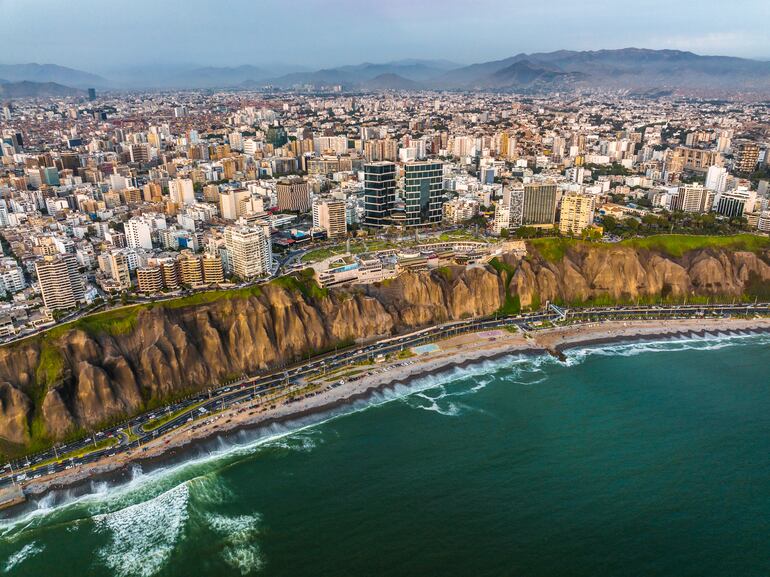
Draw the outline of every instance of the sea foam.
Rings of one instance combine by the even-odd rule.
[[[33,541],[25,545],[18,551],[10,556],[6,562],[4,568],[4,573],[10,573],[13,569],[21,564],[29,558],[42,552],[44,547]]]
[[[182,484],[149,500],[109,513],[95,516],[94,521],[97,529],[109,533],[110,542],[98,552],[98,556],[113,573],[120,577],[150,577],[168,562],[188,517],[187,507],[189,498],[188,484]]]
[[[649,341],[621,342],[598,346],[578,347],[565,351],[565,361],[546,354],[536,356],[513,353],[490,360],[475,362],[464,367],[454,367],[429,375],[414,378],[405,383],[397,383],[389,388],[373,392],[368,397],[326,412],[235,434],[182,462],[158,468],[146,474],[140,467],[133,467],[130,481],[118,483],[92,483],[87,494],[74,495],[67,490],[50,493],[34,503],[37,508],[18,517],[0,522],[0,536],[19,535],[28,528],[49,522],[53,519],[78,523],[82,520],[81,505],[87,505],[86,517],[108,514],[112,511],[149,502],[175,487],[213,474],[222,467],[266,449],[278,448],[291,450],[310,451],[322,441],[321,434],[316,432],[318,426],[350,414],[368,410],[393,401],[412,403],[415,408],[454,417],[473,407],[452,398],[478,393],[494,380],[532,386],[548,379],[547,367],[556,365],[571,366],[582,362],[591,356],[630,356],[647,353],[693,350],[715,350],[748,342],[770,342],[770,334],[728,334],[666,338]],[[434,390],[438,394],[426,394]]]

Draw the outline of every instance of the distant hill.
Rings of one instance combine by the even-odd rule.
[[[27,81],[41,83],[54,83],[81,88],[93,87],[97,88],[106,86],[110,83],[103,77],[79,70],[53,64],[43,64],[29,63],[27,64],[0,64],[0,77],[12,82],[18,82]]]
[[[390,73],[385,73],[364,82],[363,87],[370,90],[419,90],[423,85],[413,80],[408,79],[396,74]]]
[[[340,84],[352,88],[366,88],[368,84],[375,79],[379,78],[395,80],[395,76],[414,83],[414,87],[420,86],[424,83],[433,81],[459,65],[445,60],[428,60],[410,59],[383,63],[364,63],[356,65],[349,65],[303,73],[294,73],[271,79],[270,83],[275,86],[284,87],[307,84],[320,85]]]
[[[4,79],[0,79],[0,99],[31,98],[58,97],[76,96],[86,94],[83,90],[78,89],[52,82],[33,82],[29,81],[11,82]]]
[[[351,90],[417,90],[421,89],[464,90],[540,91],[604,88],[621,90],[634,95],[754,92],[770,94],[770,62],[722,56],[703,56],[684,51],[627,48],[615,50],[580,51],[563,50],[528,54],[522,53],[503,59],[462,66],[446,60],[408,59],[379,63],[366,62],[359,64],[308,70],[285,64],[248,65],[228,67],[162,64],[140,66],[109,71],[110,80],[82,71],[50,64],[0,65],[0,77],[12,81],[52,82],[72,87],[154,88],[202,89],[213,88],[259,89],[267,85],[283,88],[308,85],[317,87],[339,85]]]
[[[770,90],[770,63],[733,57],[703,56],[686,51],[627,48],[616,50],[580,51],[563,50],[547,53],[519,54],[506,59],[476,64],[448,71],[433,82],[434,87],[454,89],[475,89],[484,88],[515,89],[530,88],[537,85],[556,88],[597,86],[633,90],[670,89],[744,89]]]

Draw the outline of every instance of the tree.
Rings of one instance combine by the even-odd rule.
[[[533,227],[521,226],[516,231],[516,236],[519,238],[535,238],[538,236],[538,232],[537,228]]]

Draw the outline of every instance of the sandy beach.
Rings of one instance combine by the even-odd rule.
[[[238,430],[264,427],[277,422],[285,422],[315,413],[323,413],[371,396],[374,392],[408,383],[416,378],[510,354],[559,354],[570,347],[597,346],[612,342],[670,338],[692,334],[770,331],[770,319],[691,319],[683,320],[617,321],[583,324],[544,329],[526,334],[497,330],[461,335],[437,342],[435,349],[411,356],[404,355],[380,363],[351,367],[325,375],[313,375],[305,389],[292,400],[284,399],[246,402],[232,407],[218,414],[196,420],[137,449],[105,458],[98,462],[32,480],[23,487],[27,495],[38,495],[50,490],[80,484],[94,478],[114,476],[129,465],[183,459],[186,450],[207,439],[231,434]]]

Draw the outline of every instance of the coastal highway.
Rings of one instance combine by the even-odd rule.
[[[7,463],[0,474],[0,487],[17,482],[22,484],[39,477],[95,462],[104,457],[139,448],[145,443],[194,420],[199,420],[233,406],[247,403],[258,398],[270,400],[271,395],[287,393],[298,388],[302,378],[378,357],[459,334],[515,326],[526,333],[545,321],[587,322],[630,319],[662,319],[746,315],[770,316],[770,303],[735,304],[649,305],[578,308],[567,309],[551,306],[541,311],[515,316],[499,316],[450,322],[401,335],[397,335],[310,358],[306,361],[283,367],[269,373],[221,385],[134,418],[76,441],[57,445],[51,449]],[[148,422],[154,425],[148,432],[143,428]]]

